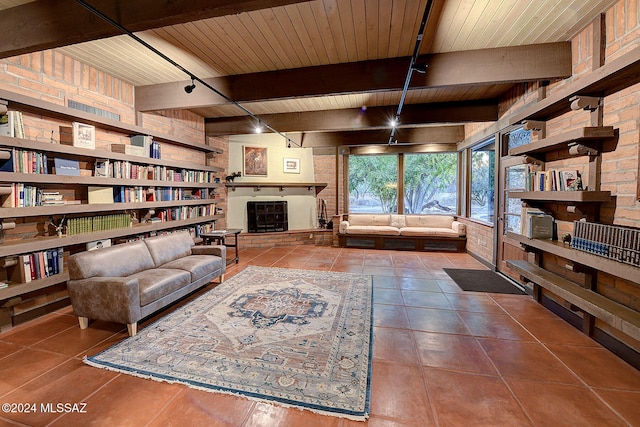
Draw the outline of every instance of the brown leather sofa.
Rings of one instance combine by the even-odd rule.
[[[77,253],[69,258],[69,269],[70,279],[67,283],[68,290],[74,313],[78,316],[81,329],[88,328],[89,319],[126,323],[130,337],[136,335],[138,321],[219,277],[222,284],[226,267],[226,247],[214,245],[195,246],[192,238],[188,232],[177,232],[170,234],[96,250]]]

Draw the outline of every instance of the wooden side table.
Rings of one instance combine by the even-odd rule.
[[[224,230],[215,230],[211,232],[199,234],[203,240],[205,244],[212,244],[212,242],[223,245],[227,247],[231,247],[235,248],[235,257],[227,260],[227,265],[235,261],[236,265],[239,261],[239,249],[238,240],[241,229],[228,229]],[[234,236],[234,244],[227,243],[226,237],[232,235]]]

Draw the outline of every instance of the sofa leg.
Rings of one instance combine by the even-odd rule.
[[[81,329],[86,329],[88,328],[89,320],[87,317],[78,317],[80,328]]]
[[[137,333],[137,322],[133,322],[135,323],[127,324],[127,327],[130,338],[136,335]]]
[[[225,274],[223,274],[220,276],[220,280],[219,282],[220,284],[224,282]]]

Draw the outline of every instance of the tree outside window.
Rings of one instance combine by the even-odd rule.
[[[406,214],[421,214],[426,213],[455,214],[457,210],[457,153],[438,153],[436,154],[405,154],[404,159],[404,209]]]
[[[493,223],[495,202],[494,191],[495,163],[495,139],[493,138],[480,146],[473,149],[471,155],[471,187],[470,191],[471,213],[471,218],[486,222]]]
[[[404,154],[404,170],[402,175],[404,180],[404,213],[411,214],[426,213],[455,214],[457,210],[457,153],[430,153],[428,154]],[[398,155],[354,155],[349,158],[349,212],[386,213],[395,213],[398,209]]]

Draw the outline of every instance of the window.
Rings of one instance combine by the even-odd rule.
[[[398,161],[397,155],[357,155],[349,157],[349,211],[365,213],[388,213],[397,212],[397,193]]]
[[[494,223],[494,208],[495,204],[494,189],[495,163],[495,138],[491,138],[478,146],[472,149],[471,158],[470,175],[471,179],[470,198],[470,217],[477,220],[490,223]]]
[[[457,183],[458,157],[457,153],[429,153],[423,154],[376,155],[350,155],[349,160],[349,212],[372,213],[398,213],[398,177],[402,176],[404,189],[403,200],[404,214],[457,214]],[[399,156],[403,157],[404,170],[399,174]]]
[[[457,214],[457,161],[458,157],[456,153],[441,153],[433,154],[404,154],[404,213],[409,214],[431,213],[436,214]]]

